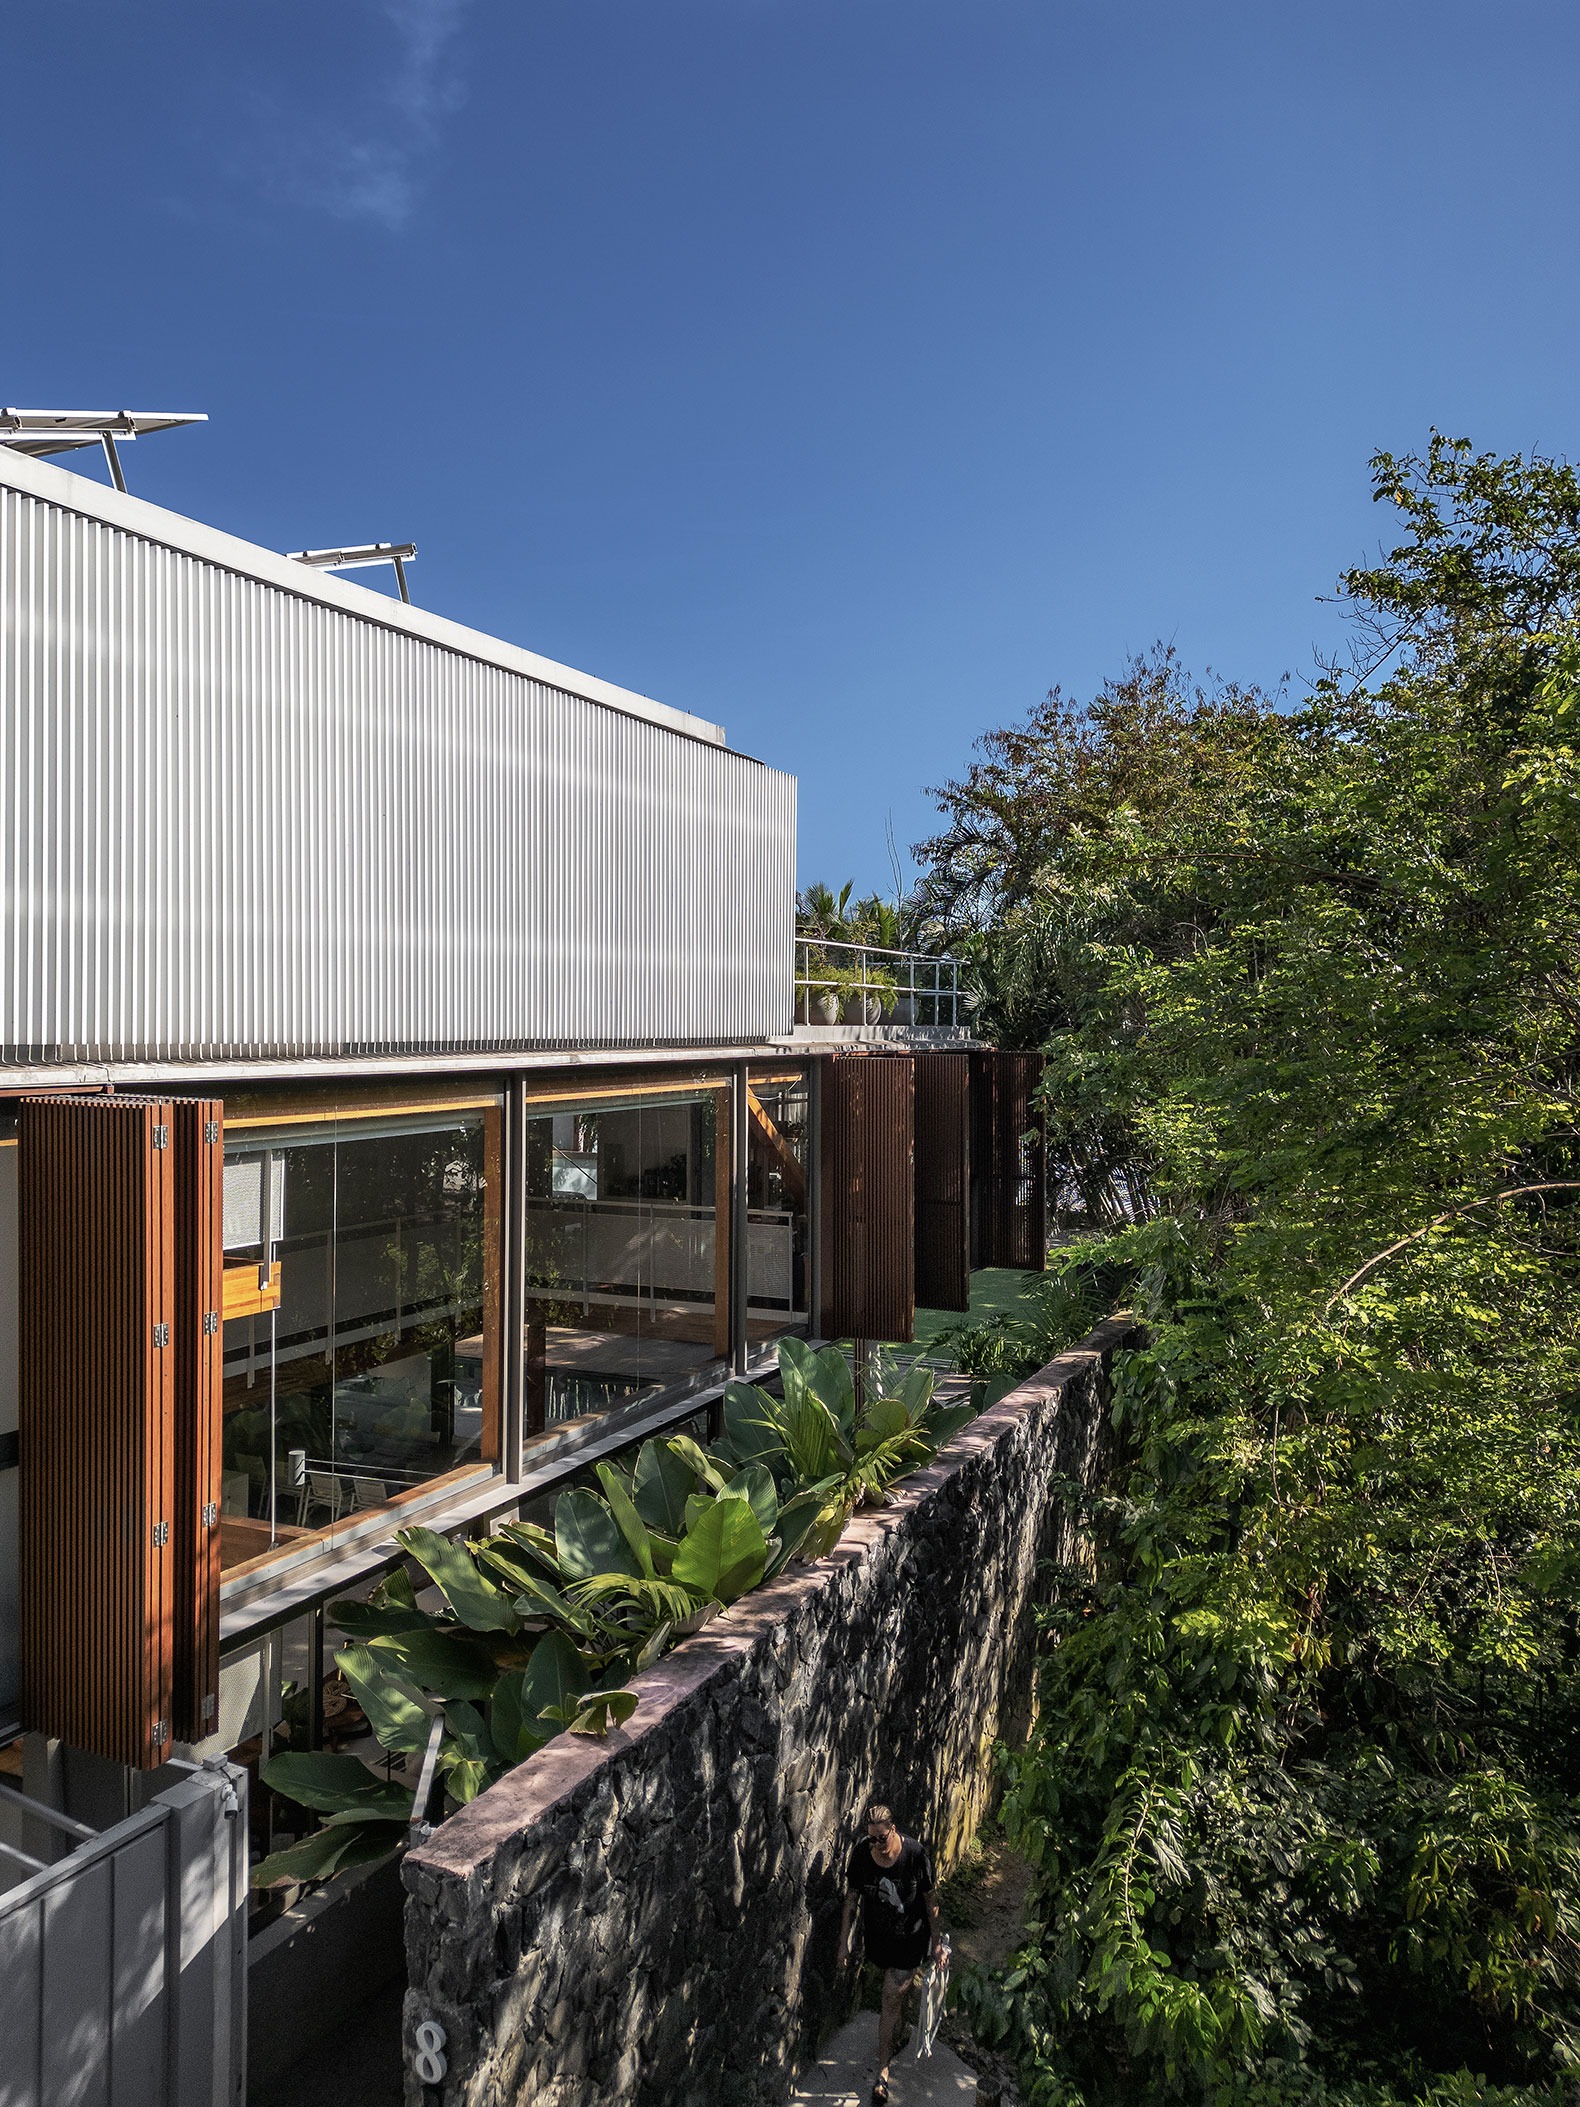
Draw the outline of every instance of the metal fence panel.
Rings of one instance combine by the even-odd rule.
[[[136,1814],[0,1896],[0,2107],[240,2107],[245,2088],[245,1912],[247,1865],[244,1773],[204,1771],[183,1777]]]
[[[0,847],[0,1058],[13,1062],[512,1050],[532,1047],[737,1043],[788,1030],[792,1018],[794,780],[672,723],[677,713],[631,711],[519,670],[523,654],[305,571],[276,558],[34,461],[0,459],[0,792],[14,821]]]

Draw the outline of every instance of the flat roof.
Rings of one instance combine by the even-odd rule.
[[[595,704],[655,723],[679,734],[723,747],[728,744],[723,727],[421,608],[296,562],[292,559],[0,443],[0,484],[138,537],[185,553],[228,571],[555,688]]]

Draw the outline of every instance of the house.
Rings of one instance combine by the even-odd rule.
[[[732,749],[718,726],[7,448],[0,440],[0,1571],[0,1908],[145,1811],[183,1767],[226,1756],[255,1782],[245,1813],[254,1860],[301,1814],[255,1784],[270,1749],[345,1745],[357,1729],[325,1611],[390,1570],[404,1524],[470,1532],[546,1501],[570,1475],[662,1428],[705,1423],[728,1377],[764,1363],[782,1333],[909,1338],[915,1300],[962,1304],[970,1261],[1041,1263],[1041,1198],[1023,1058],[978,1048],[935,996],[924,1021],[796,1024],[794,779]]]

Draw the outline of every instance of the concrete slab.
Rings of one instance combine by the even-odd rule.
[[[803,2071],[798,2089],[793,2096],[793,2107],[867,2107],[876,2067],[877,2014],[863,2012],[829,2040],[815,2066]],[[977,2097],[977,2076],[939,2041],[931,2057],[917,2060],[910,2043],[890,2064],[890,2097],[894,2107],[965,2107],[973,2107]]]

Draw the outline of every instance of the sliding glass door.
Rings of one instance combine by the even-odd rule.
[[[227,1125],[225,1211],[223,1561],[230,1568],[346,1523],[446,1476],[498,1457],[499,1112],[493,1105]]]

